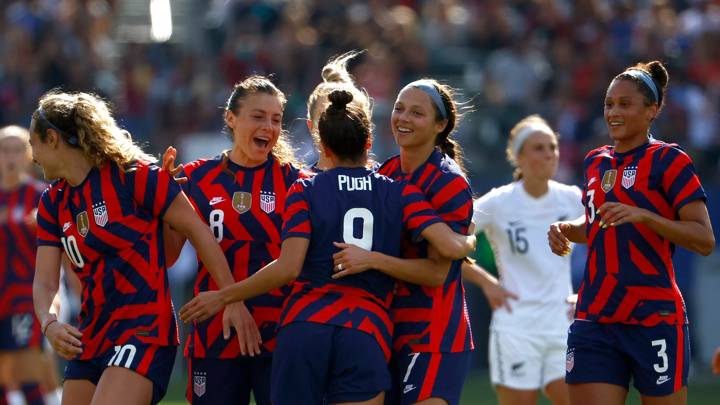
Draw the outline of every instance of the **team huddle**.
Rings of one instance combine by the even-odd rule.
[[[646,403],[686,404],[689,346],[686,309],[675,280],[671,258],[675,244],[705,255],[712,251],[714,243],[703,190],[689,157],[677,146],[654,139],[648,130],[662,106],[669,75],[658,61],[636,65],[613,77],[603,102],[612,145],[592,150],[585,159],[582,189],[553,181],[559,159],[557,134],[544,119],[534,114],[518,122],[508,138],[507,158],[516,169],[514,181],[473,200],[459,147],[452,137],[462,113],[452,88],[431,78],[405,84],[394,102],[390,125],[400,153],[382,163],[372,161],[372,100],[347,72],[346,64],[359,53],[353,51],[330,60],[322,71],[323,80],[309,96],[307,123],[320,159],[305,166],[297,162],[282,125],[286,95],[265,76],[251,76],[234,86],[222,113],[226,132],[232,137],[232,149],[175,167],[176,151],[170,147],[161,162],[142,151],[116,123],[105,101],[91,94],[50,91],[40,98],[28,131],[0,129],[0,151],[18,163],[0,165],[0,212],[3,301],[0,340],[0,404],[15,404],[6,393],[22,385],[26,404],[45,404],[37,378],[24,376],[13,382],[1,372],[12,357],[39,348],[42,333],[57,354],[66,359],[62,404],[156,404],[165,396],[180,338],[166,275],[187,240],[197,251],[198,267],[192,300],[181,305],[177,315],[191,326],[183,352],[188,361],[187,400],[193,404],[250,404],[251,393],[257,404],[459,404],[474,346],[463,281],[480,286],[494,311],[489,345],[491,378],[501,404],[533,404],[542,390],[554,404],[624,404],[631,379]],[[76,323],[58,318],[61,269],[80,280],[81,309]],[[469,259],[479,232],[487,234],[498,264],[499,281]],[[583,283],[576,297],[571,291],[569,254],[573,243],[589,244]],[[46,188],[28,175],[32,159],[51,183]],[[21,332],[15,319],[31,319]]]

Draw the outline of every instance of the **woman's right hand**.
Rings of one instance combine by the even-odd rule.
[[[175,178],[175,176],[181,172],[183,168],[183,164],[179,164],[176,168],[175,162],[177,155],[177,150],[173,146],[169,146],[164,153],[162,157],[162,169],[168,171],[175,179],[178,183],[182,184],[187,182],[189,180],[185,177]]]
[[[58,355],[67,360],[70,360],[83,352],[81,340],[78,340],[82,337],[82,333],[76,328],[71,325],[57,321],[53,321],[48,324],[45,331],[45,335],[53,348]]]
[[[565,256],[570,253],[570,241],[563,232],[569,230],[571,224],[568,222],[556,222],[551,224],[548,233],[548,241],[551,251],[557,255],[561,256]]]

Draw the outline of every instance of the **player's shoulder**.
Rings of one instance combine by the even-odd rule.
[[[400,156],[399,154],[389,158],[375,168],[375,171],[384,175],[391,175],[397,171],[400,167]]]
[[[610,157],[610,152],[612,151],[613,147],[609,145],[604,145],[591,150],[587,153],[584,159],[586,163],[587,162],[598,157],[605,156]]]
[[[218,166],[222,164],[223,155],[218,155],[212,158],[203,158],[199,159],[183,164],[183,171],[186,176],[191,177],[195,174],[198,169],[202,168],[207,169],[211,169]]]
[[[653,139],[648,147],[648,152],[650,152],[654,155],[658,155],[661,160],[670,160],[674,161],[677,157],[688,160],[692,160],[685,150],[681,146],[675,143],[667,143],[663,141]]]
[[[583,193],[578,186],[561,183],[554,180],[549,180],[549,187],[550,191],[559,195],[563,197],[575,198],[581,195]]]
[[[65,179],[58,179],[53,181],[45,187],[42,193],[42,199],[50,198],[52,200],[56,200],[57,196],[63,193],[69,186],[69,185]]]

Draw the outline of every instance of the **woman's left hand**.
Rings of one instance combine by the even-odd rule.
[[[372,268],[371,261],[372,252],[361,248],[355,245],[337,242],[333,242],[336,247],[343,249],[332,256],[334,261],[333,269],[336,273],[331,277],[334,279],[338,279],[353,274],[360,273]]]
[[[217,313],[225,306],[220,293],[218,290],[201,292],[189,302],[184,305],[181,309],[179,315],[182,321],[186,322],[199,321],[205,320]]]
[[[627,223],[634,223],[643,222],[647,219],[649,211],[645,209],[623,203],[613,202],[605,202],[596,212],[601,215],[600,226],[605,229],[609,226],[615,226]]]

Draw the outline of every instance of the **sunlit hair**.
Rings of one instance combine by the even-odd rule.
[[[454,160],[463,172],[466,173],[463,161],[463,157],[459,145],[451,136],[454,130],[458,125],[465,113],[461,111],[461,107],[467,111],[467,107],[462,107],[461,103],[454,100],[456,91],[450,85],[443,84],[434,79],[428,78],[423,78],[422,81],[432,85],[437,89],[440,94],[447,116],[447,124],[443,130],[435,136],[435,144],[440,150]],[[435,117],[436,122],[442,122],[445,118],[437,105],[431,101]]]
[[[140,160],[154,162],[158,159],[146,153],[137,145],[133,141],[129,133],[118,126],[107,103],[97,95],[82,92],[72,93],[53,90],[40,97],[38,108],[31,117],[35,123],[35,130],[44,143],[47,139],[47,129],[60,130],[59,134],[67,143],[69,138],[73,137],[75,145],[70,145],[81,150],[94,166],[99,167],[109,160],[121,166]]]
[[[330,103],[319,119],[318,130],[322,144],[340,158],[358,163],[364,163],[367,159],[367,146],[372,137],[370,121],[364,110],[352,104],[353,97],[352,93],[346,90],[336,90],[328,95]]]
[[[312,123],[314,129],[311,134],[314,142],[318,145],[320,141],[318,133],[318,122],[321,114],[327,107],[330,103],[328,97],[331,92],[338,90],[343,90],[351,93],[352,99],[351,104],[363,110],[365,115],[371,120],[372,116],[372,100],[365,89],[358,87],[347,70],[347,63],[362,53],[361,51],[351,51],[341,55],[331,58],[322,70],[322,82],[318,84],[310,95],[307,102],[307,117]],[[372,123],[370,129],[372,132]]]
[[[254,94],[261,93],[277,97],[283,111],[287,101],[284,94],[269,78],[259,75],[252,75],[244,80],[235,84],[225,107],[225,111],[231,111],[233,114],[238,115],[242,106],[243,101],[249,96]],[[281,130],[279,137],[271,152],[272,156],[281,164],[297,164],[295,156],[295,152],[288,139],[289,136],[287,130]],[[232,129],[228,129],[232,136]]]
[[[11,125],[0,128],[0,143],[5,139],[16,138],[22,141],[25,147],[24,155],[28,168],[32,159],[32,153],[29,142],[29,132],[26,128],[15,125]]]
[[[613,80],[626,80],[635,83],[638,89],[644,95],[644,105],[649,106],[657,103],[658,107],[658,112],[663,108],[666,96],[667,86],[669,79],[669,75],[665,67],[662,62],[656,60],[645,63],[641,62],[627,68],[621,73],[616,76]],[[658,92],[657,101],[651,88],[638,77],[629,73],[632,70],[638,70],[647,74],[653,82]]]
[[[537,114],[533,114],[522,119],[511,129],[506,149],[506,154],[507,160],[515,169],[513,173],[513,177],[515,181],[522,179],[523,174],[517,163],[517,153],[521,151],[524,144],[530,134],[540,130],[551,133],[557,141],[558,135],[550,126],[547,121]],[[518,141],[522,144],[517,144]]]

